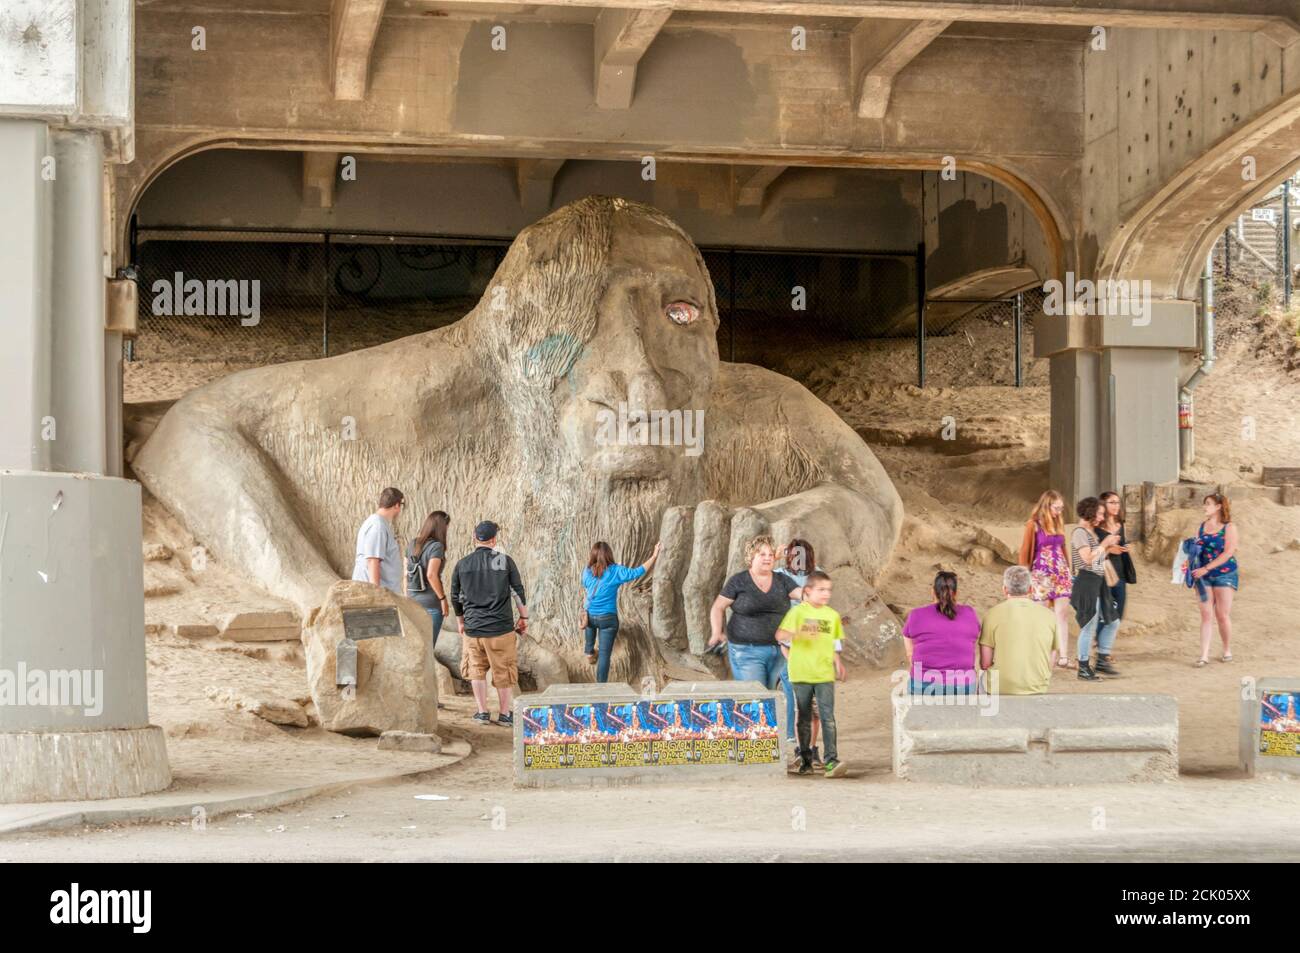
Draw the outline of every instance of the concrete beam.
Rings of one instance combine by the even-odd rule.
[[[633,98],[638,63],[672,12],[671,8],[653,7],[646,9],[602,9],[598,15],[594,25],[595,64],[595,99],[598,107],[608,109],[627,109]]]
[[[330,40],[331,83],[335,98],[340,100],[359,101],[365,99],[371,53],[383,14],[386,0],[332,0]]]
[[[1270,192],[1296,169],[1295,143],[1300,140],[1300,91],[1285,97],[1180,170],[1118,228],[1102,254],[1097,277],[1112,280],[1150,280],[1155,298],[1193,298],[1207,251],[1241,211]],[[1254,178],[1243,177],[1243,161],[1249,159],[1256,173]]]
[[[539,218],[550,211],[555,177],[565,160],[549,159],[517,159],[516,164],[516,176],[521,207],[534,218]]]
[[[790,166],[782,165],[766,165],[764,166],[732,167],[733,187],[736,205],[744,207],[762,207],[768,187]]]
[[[856,114],[862,118],[883,119],[887,111],[895,78],[902,70],[951,24],[952,20],[862,20],[851,34],[851,88],[856,99]]]
[[[338,171],[340,154],[331,152],[303,152],[302,157],[302,202],[305,207],[322,208],[333,208]]]
[[[1300,22],[1281,0],[1233,0],[1231,12],[1222,0],[1102,0],[1087,8],[1078,7],[1077,0],[1025,0],[1021,2],[984,2],[980,0],[937,0],[931,3],[914,0],[671,0],[674,11],[713,12],[752,16],[872,18],[1030,24],[1262,32],[1284,46],[1300,40]],[[440,0],[441,7],[518,7],[517,0]],[[664,0],[618,0],[625,10],[657,10],[663,8]],[[590,0],[534,0],[530,7],[590,7]]]

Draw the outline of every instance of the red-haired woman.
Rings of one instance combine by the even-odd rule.
[[[1201,627],[1200,632],[1201,652],[1197,667],[1207,665],[1214,625],[1216,621],[1223,649],[1221,661],[1232,661],[1230,612],[1238,583],[1238,566],[1236,555],[1239,542],[1236,524],[1232,522],[1228,497],[1218,493],[1210,493],[1203,500],[1205,520],[1199,525],[1196,540],[1199,545],[1199,553],[1192,574],[1200,604]]]

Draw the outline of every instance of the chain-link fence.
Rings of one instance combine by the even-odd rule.
[[[1288,184],[1275,190],[1241,214],[1223,233],[1213,247],[1211,254],[1215,284],[1216,312],[1230,322],[1252,321],[1267,313],[1288,307],[1292,303],[1297,282],[1296,242],[1300,226],[1293,188]]]
[[[916,254],[910,253],[794,252],[745,249],[706,248],[702,251],[715,288],[720,319],[719,352],[723,359],[780,369],[789,353],[832,347],[867,347],[884,339],[911,339],[915,337]]]
[[[1046,384],[1048,379],[1047,361],[1034,359],[1034,315],[1041,313],[1044,297],[1041,288],[1034,288],[1017,295],[985,301],[942,299],[929,302],[925,341],[925,379],[927,385],[952,387],[973,386],[1036,386]]]
[[[370,346],[451,323],[469,310],[482,294],[506,249],[506,242],[464,242],[391,236],[250,232],[205,234],[141,231],[137,254],[139,288],[139,333],[128,357],[140,361],[209,361],[261,364],[328,356]]]
[[[509,245],[506,241],[401,235],[154,229],[137,232],[136,258],[140,291],[139,336],[128,345],[128,359],[137,362],[215,362],[234,365],[268,364],[344,353],[453,323],[470,310],[486,290]],[[930,329],[923,342],[917,328],[918,253],[772,250],[712,247],[701,249],[715,287],[720,321],[718,349],[723,360],[752,363],[790,374],[791,357],[815,361],[824,353],[859,354],[865,374],[882,370],[901,381],[916,382],[923,348],[927,356],[927,383],[1015,384],[1014,337],[1008,303],[995,302],[956,323]]]

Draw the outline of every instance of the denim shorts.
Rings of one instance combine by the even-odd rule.
[[[1239,587],[1239,578],[1237,569],[1227,573],[1216,573],[1208,575],[1198,581],[1197,589],[1198,597],[1203,603],[1209,600],[1208,588],[1228,587],[1236,591]]]

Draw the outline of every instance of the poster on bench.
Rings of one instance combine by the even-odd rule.
[[[1293,757],[1300,757],[1300,692],[1278,691],[1265,691],[1261,693],[1260,716],[1259,751],[1261,755]]]
[[[781,762],[781,748],[775,700],[771,698],[720,697],[704,699],[643,699],[637,701],[534,705],[523,708],[524,770],[560,770],[590,768],[769,764]]]

